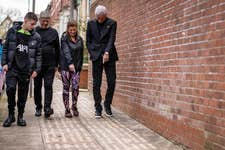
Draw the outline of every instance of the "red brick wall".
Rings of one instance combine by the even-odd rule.
[[[109,16],[117,21],[118,25],[116,45],[120,59],[117,64],[117,82],[113,105],[140,121],[155,131],[167,138],[197,150],[202,149],[225,150],[225,46],[225,1],[221,0],[98,0],[92,6],[91,13],[93,17],[95,7],[98,4],[103,4],[108,7]],[[91,65],[89,65],[89,88],[92,89]],[[103,85],[103,93],[106,86],[104,80]]]
[[[51,11],[50,9],[51,13],[51,17],[52,23],[53,25],[58,23],[59,19],[59,15],[61,10],[65,7],[68,7],[70,3],[70,0],[51,0]]]

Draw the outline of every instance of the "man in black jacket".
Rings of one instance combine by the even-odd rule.
[[[40,50],[41,39],[38,33],[32,30],[35,26],[38,19],[36,15],[32,12],[28,12],[25,16],[22,26],[18,26],[16,25],[9,29],[7,34],[6,41],[3,47],[3,52],[2,61],[3,69],[6,73],[6,83],[7,87],[6,91],[8,98],[8,109],[9,113],[8,118],[4,121],[3,126],[8,128],[14,121],[15,123],[15,118],[14,114],[16,103],[15,98],[17,83],[18,85],[18,99],[17,103],[18,111],[18,115],[17,126],[26,126],[26,122],[23,118],[23,115],[27,98],[30,77],[35,78],[40,71],[41,67],[41,48]]]
[[[44,80],[44,91],[45,89],[44,96],[44,108],[45,116],[46,118],[51,117],[49,116],[53,114],[53,110],[51,107],[52,99],[53,87],[52,89],[54,77],[55,72],[57,69],[59,62],[60,51],[59,42],[58,32],[54,29],[49,26],[50,22],[50,17],[49,12],[45,11],[44,11],[40,13],[40,17],[39,21],[41,25],[37,27],[36,30],[40,35],[42,40],[41,49],[42,47],[42,67],[41,71],[34,80],[34,99],[36,106],[36,111],[35,116],[41,116],[42,106],[42,96],[41,92],[42,86],[42,80]]]
[[[105,111],[107,116],[112,116],[111,107],[115,86],[116,78],[116,62],[118,58],[116,50],[114,43],[116,38],[116,31],[117,25],[116,21],[113,20],[107,17],[106,7],[100,5],[96,7],[95,11],[96,19],[94,19],[88,22],[86,36],[87,41],[86,43],[90,56],[91,61],[92,59],[92,64],[93,86],[93,92],[95,103],[95,117],[97,118],[101,118],[102,112],[101,114],[102,110],[101,102],[102,98],[100,90],[101,86],[102,78],[103,67],[104,69],[106,74],[107,82],[107,86],[108,86],[105,98],[104,105]]]

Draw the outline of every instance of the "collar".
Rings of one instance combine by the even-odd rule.
[[[21,28],[21,30],[20,28],[17,32],[27,35],[31,35],[31,33],[30,32],[25,30]]]

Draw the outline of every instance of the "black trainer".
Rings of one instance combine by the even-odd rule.
[[[95,113],[95,117],[96,119],[100,119],[102,116],[102,115],[101,111],[96,110]]]
[[[66,109],[65,112],[65,117],[70,118],[72,118],[72,114],[70,110],[71,109]]]
[[[72,108],[73,114],[73,115],[77,117],[78,115],[79,117],[79,112],[77,108],[75,107]]]
[[[108,117],[112,117],[113,115],[112,114],[111,107],[109,106],[107,107],[105,107],[106,116]]]
[[[19,126],[26,126],[27,125],[25,120],[23,119],[23,115],[18,115],[17,124]]]
[[[13,122],[15,122],[15,118],[14,114],[9,114],[9,115],[6,119],[3,124],[3,127],[10,127]]]
[[[36,118],[37,117],[40,117],[41,115],[41,111],[42,113],[41,109],[37,109],[35,113]]]
[[[45,112],[45,118],[49,118],[50,116],[50,115],[54,114],[54,111],[51,107],[50,109],[46,109]]]

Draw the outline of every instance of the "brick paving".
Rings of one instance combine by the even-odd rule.
[[[102,119],[95,119],[94,117],[93,100],[91,94],[81,90],[79,97],[78,108],[80,113],[80,117],[66,118],[64,116],[64,108],[62,100],[62,85],[60,80],[56,79],[54,83],[54,92],[53,101],[54,115],[49,119],[45,119],[43,115],[38,118],[34,116],[34,106],[33,99],[29,97],[26,107],[25,118],[27,122],[27,127],[18,127],[15,122],[10,128],[4,128],[0,125],[0,149],[5,150],[73,150],[77,149],[82,150],[181,150],[182,148],[170,142],[129,117],[123,113],[113,108],[114,117],[109,118],[104,115]],[[4,95],[1,101],[0,99],[0,121],[1,125],[7,114],[7,109],[6,98]]]

